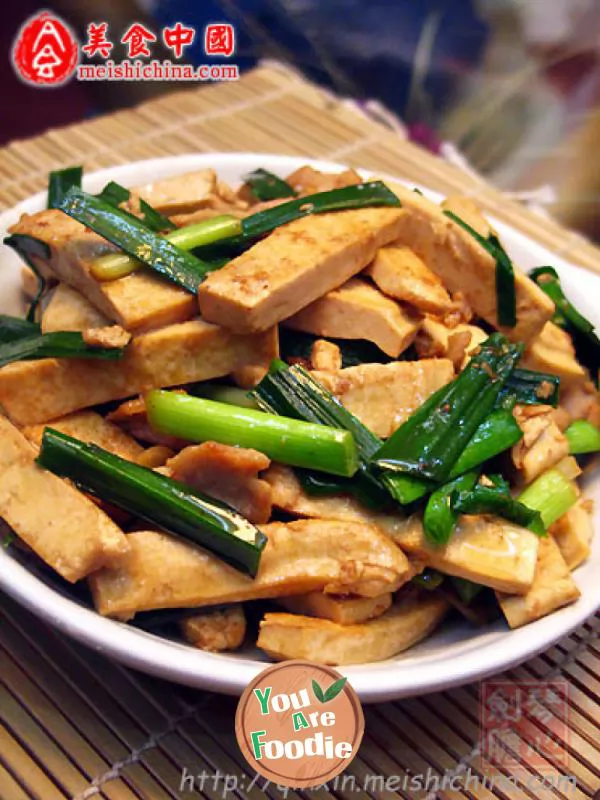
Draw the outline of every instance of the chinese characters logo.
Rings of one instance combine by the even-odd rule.
[[[558,679],[549,681],[486,681],[481,685],[480,708],[482,743],[482,756],[489,765],[495,767],[501,766],[514,771],[526,764],[542,771],[552,764],[568,767],[568,753],[565,746],[569,733],[568,681]]]
[[[235,51],[236,39],[234,26],[225,22],[212,23],[206,26],[203,41],[198,42],[196,29],[179,21],[155,30],[136,19],[121,31],[111,31],[108,22],[96,19],[87,24],[84,41],[80,44],[71,29],[63,20],[47,11],[43,11],[26,21],[14,40],[12,57],[15,70],[23,81],[39,86],[59,86],[75,76],[78,81],[190,81],[199,82],[233,80],[239,79],[239,66],[231,63],[196,63],[198,47],[191,49],[194,44],[204,44],[204,54],[217,60],[230,58]],[[192,59],[186,63],[186,55]]]
[[[13,46],[13,62],[17,73],[25,82],[38,86],[58,86],[68,81],[76,70],[79,54],[77,41],[73,33],[66,23],[58,17],[45,11],[33,16],[26,22],[18,33]]]

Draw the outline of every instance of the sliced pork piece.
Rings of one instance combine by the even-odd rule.
[[[453,307],[452,300],[438,276],[409,248],[403,245],[394,244],[380,249],[366,272],[383,292],[389,296],[413,305],[419,311],[442,315],[450,311]]]
[[[580,597],[580,592],[574,580],[557,544],[552,537],[548,536],[539,540],[539,552],[534,581],[529,591],[521,597],[502,593],[497,594],[500,606],[511,628],[517,628],[541,618],[559,609],[576,601]]]
[[[49,427],[85,442],[92,443],[128,460],[137,461],[143,452],[143,448],[137,441],[115,425],[105,419],[100,414],[86,409],[54,420],[50,423]],[[47,425],[40,425],[26,426],[22,429],[25,436],[36,446],[40,448],[44,431]]]
[[[20,221],[11,227],[10,232],[29,235],[39,239],[50,247],[51,256],[48,263],[42,262],[36,264],[43,269],[50,269],[53,275],[79,292],[109,320],[115,321],[131,332],[146,330],[189,319],[196,314],[197,308],[194,296],[146,269],[119,279],[107,282],[98,282],[90,272],[91,262],[100,256],[116,252],[117,248],[62,212],[52,209],[21,217]]]
[[[431,317],[425,317],[422,321],[415,343],[416,350],[421,358],[446,357],[450,359],[457,370],[463,369],[468,362],[472,353],[487,337],[487,333],[477,326],[460,323],[451,329],[440,321]]]
[[[211,169],[203,169],[186,173],[155,181],[146,185],[135,187],[131,192],[135,203],[135,198],[141,198],[158,211],[168,216],[177,213],[189,213],[206,205],[217,193],[218,185],[215,171]]]
[[[544,472],[554,466],[569,454],[569,443],[555,421],[553,407],[541,407],[540,413],[525,418],[521,415],[515,415],[523,433],[523,437],[512,449],[512,457],[514,465],[522,472],[524,482],[528,484]]]
[[[453,364],[448,359],[426,359],[419,361],[394,362],[387,364],[366,364],[343,369],[336,373],[320,372],[313,373],[318,380],[341,401],[343,405],[376,434],[384,438],[388,437],[432,394],[454,378]]]
[[[425,537],[422,520],[417,514],[405,520],[394,519],[393,524],[386,525],[387,531],[400,547],[408,553],[422,560],[426,565],[446,574],[467,579],[498,590],[518,594],[525,594],[531,589],[535,574],[540,538],[531,531],[496,517],[462,515],[452,538],[446,546],[437,547],[429,543]]]
[[[165,534],[145,531],[128,534],[130,551],[114,568],[101,570],[89,579],[97,610],[103,615],[129,619],[138,611],[162,608],[196,607],[305,593],[316,590],[337,594],[351,593],[363,596],[377,596],[396,589],[413,575],[409,562],[398,547],[375,526],[327,520],[306,520],[286,524],[274,522],[261,528],[268,538],[256,578],[250,578],[202,549]]]
[[[192,645],[200,649],[211,652],[221,652],[234,650],[240,647],[244,641],[246,630],[246,622],[244,610],[242,604],[236,604],[220,609],[211,609],[183,619],[179,624],[181,634]]]
[[[554,304],[537,285],[515,266],[515,278],[517,305],[517,325],[513,328],[498,327],[496,303],[496,261],[465,229],[446,216],[441,208],[431,201],[399,184],[387,182],[402,202],[403,213],[400,221],[398,241],[411,248],[442,281],[446,289],[452,293],[461,291],[477,315],[504,332],[511,340],[527,342],[537,335],[553,314]]]
[[[362,182],[360,175],[354,169],[349,169],[339,173],[330,173],[319,171],[308,165],[297,169],[284,180],[300,195],[308,195],[316,193],[345,187],[358,184]]]
[[[328,292],[340,286],[367,266],[374,256],[378,248],[397,238],[402,217],[402,209],[390,208],[369,208],[308,216],[282,226],[221,269],[211,273],[200,286],[198,297],[202,318],[241,333],[261,331],[291,316]]]
[[[289,328],[328,337],[343,339],[363,339],[373,343],[389,356],[396,358],[414,341],[419,325],[419,319],[406,311],[397,303],[384,295],[371,285],[363,280],[354,278],[338,288],[332,290],[294,315],[284,321],[284,325]]]
[[[148,421],[144,398],[140,396],[124,402],[106,416],[107,420],[114,424],[134,438],[147,444],[165,447],[174,450],[179,450],[188,445],[188,441],[160,433],[152,428]]]
[[[205,442],[199,445],[187,447],[167,462],[168,473],[171,477],[226,503],[236,509],[245,517],[254,523],[267,523],[271,515],[271,487],[266,481],[259,478],[258,473],[267,469],[271,460],[262,453],[255,450],[225,445],[214,442]]]
[[[568,385],[561,390],[559,408],[570,416],[572,420],[585,419],[600,428],[600,396],[595,386],[591,381],[586,380],[576,384]]]
[[[407,649],[426,638],[441,622],[450,608],[448,601],[434,593],[411,594],[401,598],[382,616],[359,624],[343,625],[331,621],[293,614],[275,613],[266,614],[261,624],[257,646],[277,660],[304,659],[332,665],[344,665],[382,661]]]
[[[112,321],[102,313],[79,292],[64,283],[60,283],[53,291],[41,317],[41,327],[43,333],[59,331],[82,331],[88,328],[102,328],[110,326]]]
[[[0,416],[0,516],[35,553],[65,579],[73,583],[105,565],[114,563],[128,551],[127,537],[98,506],[67,482],[35,464],[36,449],[6,418]]]
[[[259,361],[268,364],[277,353],[275,333],[271,331],[255,336],[237,336],[221,328],[197,319],[140,335],[134,338],[121,359],[108,362],[78,359],[49,359],[12,363],[0,369],[0,403],[13,421],[20,425],[38,424],[89,406],[127,397],[156,388],[176,386],[226,375],[245,364],[253,364]]]

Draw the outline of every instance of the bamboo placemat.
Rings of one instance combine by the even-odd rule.
[[[515,681],[566,680],[569,711],[568,726],[560,733],[558,709],[550,701],[534,729],[558,738],[556,751],[546,756],[522,750],[523,740],[515,739],[520,768],[501,768],[495,787],[473,783],[486,774],[479,732],[479,688],[477,684],[439,694],[366,708],[367,735],[344,780],[328,791],[283,792],[248,775],[233,734],[235,700],[176,686],[130,671],[48,628],[5,596],[0,596],[0,800],[85,800],[96,797],[114,800],[159,800],[186,797],[257,799],[264,798],[404,798],[463,800],[526,800],[600,797],[600,617],[596,617],[547,652],[501,678]],[[151,157],[198,151],[263,151],[335,160],[415,180],[445,193],[462,192],[476,197],[485,209],[576,262],[600,272],[600,252],[582,238],[525,209],[478,179],[406,142],[393,131],[279,66],[251,71],[239,82],[186,91],[128,110],[12,144],[0,151],[0,207],[7,208],[46,186],[47,171],[81,161],[89,170]],[[565,783],[546,788],[541,782],[548,771],[576,777],[577,787],[568,791]],[[404,776],[422,776],[429,781],[422,790],[411,789]],[[191,791],[183,778],[204,773],[208,776]],[[444,776],[445,784],[436,792],[435,776]],[[223,774],[230,775],[227,794]]]

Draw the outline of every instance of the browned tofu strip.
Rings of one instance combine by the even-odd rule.
[[[538,333],[553,314],[554,304],[537,285],[515,266],[515,278],[517,306],[517,325],[513,328],[498,327],[495,288],[496,262],[467,231],[446,216],[441,208],[431,201],[399,184],[387,182],[402,202],[402,214],[399,224],[398,240],[412,249],[443,282],[446,288],[452,292],[461,291],[476,314],[501,331],[514,341],[529,341]]]
[[[118,250],[113,245],[58,210],[45,210],[32,215],[25,215],[9,230],[13,233],[27,234],[43,241],[50,247],[51,255],[48,265],[54,276],[78,291],[109,320],[117,322],[129,331],[147,330],[190,319],[197,313],[196,301],[193,295],[145,269],[114,281],[98,282],[90,272],[90,265],[95,258]]]
[[[446,211],[450,211],[460,218],[483,237],[487,238],[493,231],[492,227],[482,213],[480,208],[472,198],[461,195],[449,195],[441,204],[442,209]]]
[[[43,311],[41,321],[42,332],[46,333],[58,331],[82,331],[88,328],[101,328],[110,326],[113,322],[102,313],[79,292],[64,283],[60,283],[53,291],[48,303]]]
[[[414,340],[419,326],[419,318],[408,313],[397,303],[384,295],[371,285],[363,280],[354,278],[338,288],[332,290],[285,321],[285,326],[293,329],[341,339],[363,339],[373,342],[386,354],[396,359]]]
[[[192,545],[164,534],[146,531],[129,534],[130,552],[114,568],[102,570],[89,579],[97,610],[104,615],[130,619],[138,611],[162,608],[203,606],[304,593],[315,590],[340,594],[351,593],[367,596],[376,596],[396,589],[413,574],[408,561],[400,549],[379,529],[369,525],[328,520],[305,520],[286,524],[274,523],[260,527],[268,537],[257,577],[253,579],[228,566],[220,559]]]
[[[379,522],[403,550],[420,559],[427,565],[446,574],[464,578],[498,590],[518,594],[526,594],[531,588],[535,576],[540,538],[530,531],[507,521],[496,517],[463,515],[460,519],[453,537],[445,547],[436,547],[430,544],[425,536],[420,516],[414,515],[408,519],[392,518],[387,523],[384,519]]]
[[[308,165],[299,168],[286,177],[286,182],[300,195],[308,195],[320,192],[327,191],[361,183],[362,180],[359,174],[354,170],[350,169],[337,173],[329,173],[319,171]]]
[[[114,424],[106,420],[98,413],[86,410],[73,413],[61,418],[52,421],[51,427],[61,432],[86,442],[95,444],[113,453],[129,460],[136,461],[144,453],[144,448],[134,439]],[[24,435],[37,447],[41,446],[42,438],[46,425],[25,426],[22,430]]]
[[[276,354],[276,338],[273,331],[251,337],[241,337],[201,320],[194,320],[137,336],[131,343],[123,358],[118,361],[51,359],[13,363],[0,369],[0,403],[10,418],[19,425],[38,424],[89,406],[130,396],[156,388],[174,386],[224,376],[246,363],[269,362]]]
[[[198,297],[203,318],[239,332],[250,332],[264,330],[297,312],[364,269],[373,258],[378,248],[397,238],[401,228],[402,210],[397,208],[368,208],[306,217],[279,228],[221,269],[210,274],[200,287]]]
[[[128,551],[128,539],[111,519],[90,500],[68,483],[34,464],[36,451],[23,435],[5,418],[0,416],[0,515],[24,542],[49,565],[68,581],[75,582],[103,566],[114,563]]]
[[[303,595],[297,595],[280,599],[278,603],[291,613],[330,620],[341,625],[359,624],[380,616],[386,612],[392,604],[393,595],[388,593],[375,597],[359,597],[337,596],[320,592],[311,592]]]
[[[534,370],[551,373],[560,376],[562,386],[584,383],[587,375],[586,370],[577,360],[574,346],[570,335],[552,322],[547,322],[539,334],[530,341],[522,360],[522,366]]]
[[[344,665],[381,661],[410,648],[428,636],[441,622],[449,610],[449,602],[435,593],[403,596],[382,616],[365,622],[351,625],[344,625],[331,621],[293,614],[277,613],[267,613],[261,623],[257,646],[276,659],[305,659],[327,664]]]
[[[580,596],[580,592],[563,557],[559,548],[552,536],[540,539],[538,560],[533,584],[528,592],[523,596],[498,593],[498,599],[502,610],[511,628],[517,628],[541,618],[577,600]]]
[[[437,314],[444,314],[452,309],[452,301],[438,276],[409,248],[402,245],[395,244],[380,249],[377,254],[367,273],[385,294],[410,304],[422,311]]]
[[[550,531],[559,548],[568,567],[572,571],[588,559],[591,554],[591,545],[594,535],[594,527],[588,500],[579,500],[572,508],[551,526]]]
[[[132,196],[143,199],[157,210],[169,216],[176,213],[189,213],[204,206],[217,191],[217,178],[214,169],[203,169],[169,177],[132,189]]]
[[[207,609],[184,619],[179,624],[179,628],[182,635],[189,643],[200,649],[211,652],[220,652],[236,649],[242,645],[246,632],[246,620],[243,604],[236,604],[220,609]]]
[[[453,379],[454,373],[452,362],[446,359],[426,359],[419,361],[394,362],[387,364],[364,364],[343,369],[336,373],[326,372],[313,373],[323,385],[339,399],[341,403],[375,433],[382,437],[389,437],[430,395]]]

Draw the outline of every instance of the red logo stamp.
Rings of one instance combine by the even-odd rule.
[[[224,23],[210,24],[205,27],[205,51],[207,55],[221,55],[229,57],[234,53],[235,47],[235,33],[233,25]]]
[[[526,764],[542,771],[549,768],[549,763],[555,766],[569,767],[569,757],[564,745],[569,736],[568,682],[564,679],[545,681],[486,681],[482,683],[480,694],[480,716],[483,760],[491,767],[501,766],[514,771]]]
[[[77,40],[69,26],[58,17],[45,11],[30,18],[19,31],[15,40],[12,53],[13,63],[17,73],[25,82],[40,86],[59,86],[71,78],[77,67],[79,52]]]

